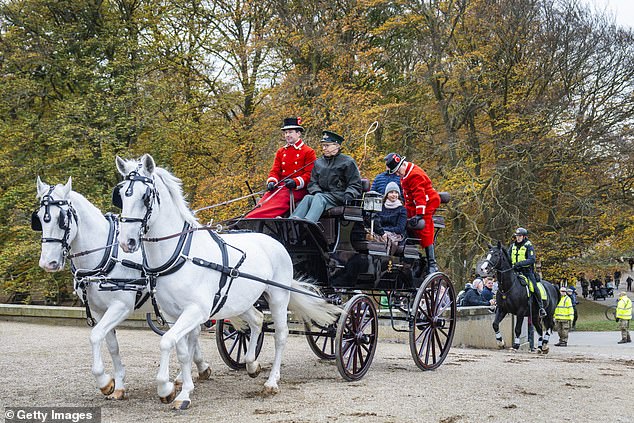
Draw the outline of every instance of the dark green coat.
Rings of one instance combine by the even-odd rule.
[[[358,198],[361,194],[361,180],[359,171],[356,162],[350,156],[340,153],[331,157],[323,156],[317,159],[311,173],[311,179],[308,185],[308,190],[309,194],[323,193],[328,195],[334,202],[340,205],[344,203],[344,194],[347,192],[352,194],[354,198]]]

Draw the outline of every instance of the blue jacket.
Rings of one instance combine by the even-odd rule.
[[[482,291],[480,294],[482,299],[488,302],[489,301],[494,297],[493,291],[486,286],[484,286]]]
[[[404,205],[393,209],[390,209],[383,207],[382,211],[377,213],[376,220],[375,221],[382,230],[375,230],[376,234],[383,235],[384,231],[394,232],[393,233],[405,235],[405,230],[407,219],[407,214]]]
[[[490,301],[485,301],[477,290],[469,287],[468,286],[465,290],[464,298],[463,302],[463,306],[475,306],[490,305]]]
[[[395,174],[390,174],[386,171],[377,175],[374,180],[371,186],[370,190],[375,191],[383,195],[385,188],[389,182],[394,182],[398,185],[402,192],[400,181],[400,177]]]

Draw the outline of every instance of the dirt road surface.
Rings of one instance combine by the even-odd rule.
[[[157,400],[155,379],[159,358],[159,337],[146,330],[118,330],[122,356],[126,366],[129,400],[107,402],[95,387],[90,368],[89,328],[47,326],[26,323],[0,322],[0,406],[65,406],[102,407],[102,422],[298,422],[634,422],[634,402],[632,394],[634,379],[634,344],[616,345],[618,334],[614,333],[614,343],[600,347],[551,348],[551,353],[545,356],[522,352],[452,349],[445,363],[437,371],[421,372],[411,359],[408,344],[380,341],[371,370],[361,381],[350,383],[341,378],[334,363],[317,359],[302,336],[290,336],[283,363],[280,393],[268,399],[260,395],[273,355],[273,337],[267,334],[260,359],[265,371],[257,379],[251,379],[244,373],[231,370],[222,362],[216,348],[213,334],[203,334],[201,341],[204,353],[213,370],[211,380],[196,384],[190,410],[174,412]],[[172,377],[178,372],[173,352],[171,372]]]

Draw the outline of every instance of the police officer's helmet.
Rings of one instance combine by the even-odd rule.
[[[524,228],[520,227],[515,230],[515,235],[518,236],[525,236],[525,238],[528,234],[528,231]]]

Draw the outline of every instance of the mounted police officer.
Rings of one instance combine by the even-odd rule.
[[[528,232],[524,227],[520,227],[515,230],[514,237],[516,238],[509,249],[509,253],[514,270],[528,278],[533,287],[532,296],[539,306],[539,313],[540,317],[545,317],[547,313],[544,308],[540,292],[537,286],[536,279],[534,272],[534,265],[536,261],[534,248],[532,244],[528,239]]]

